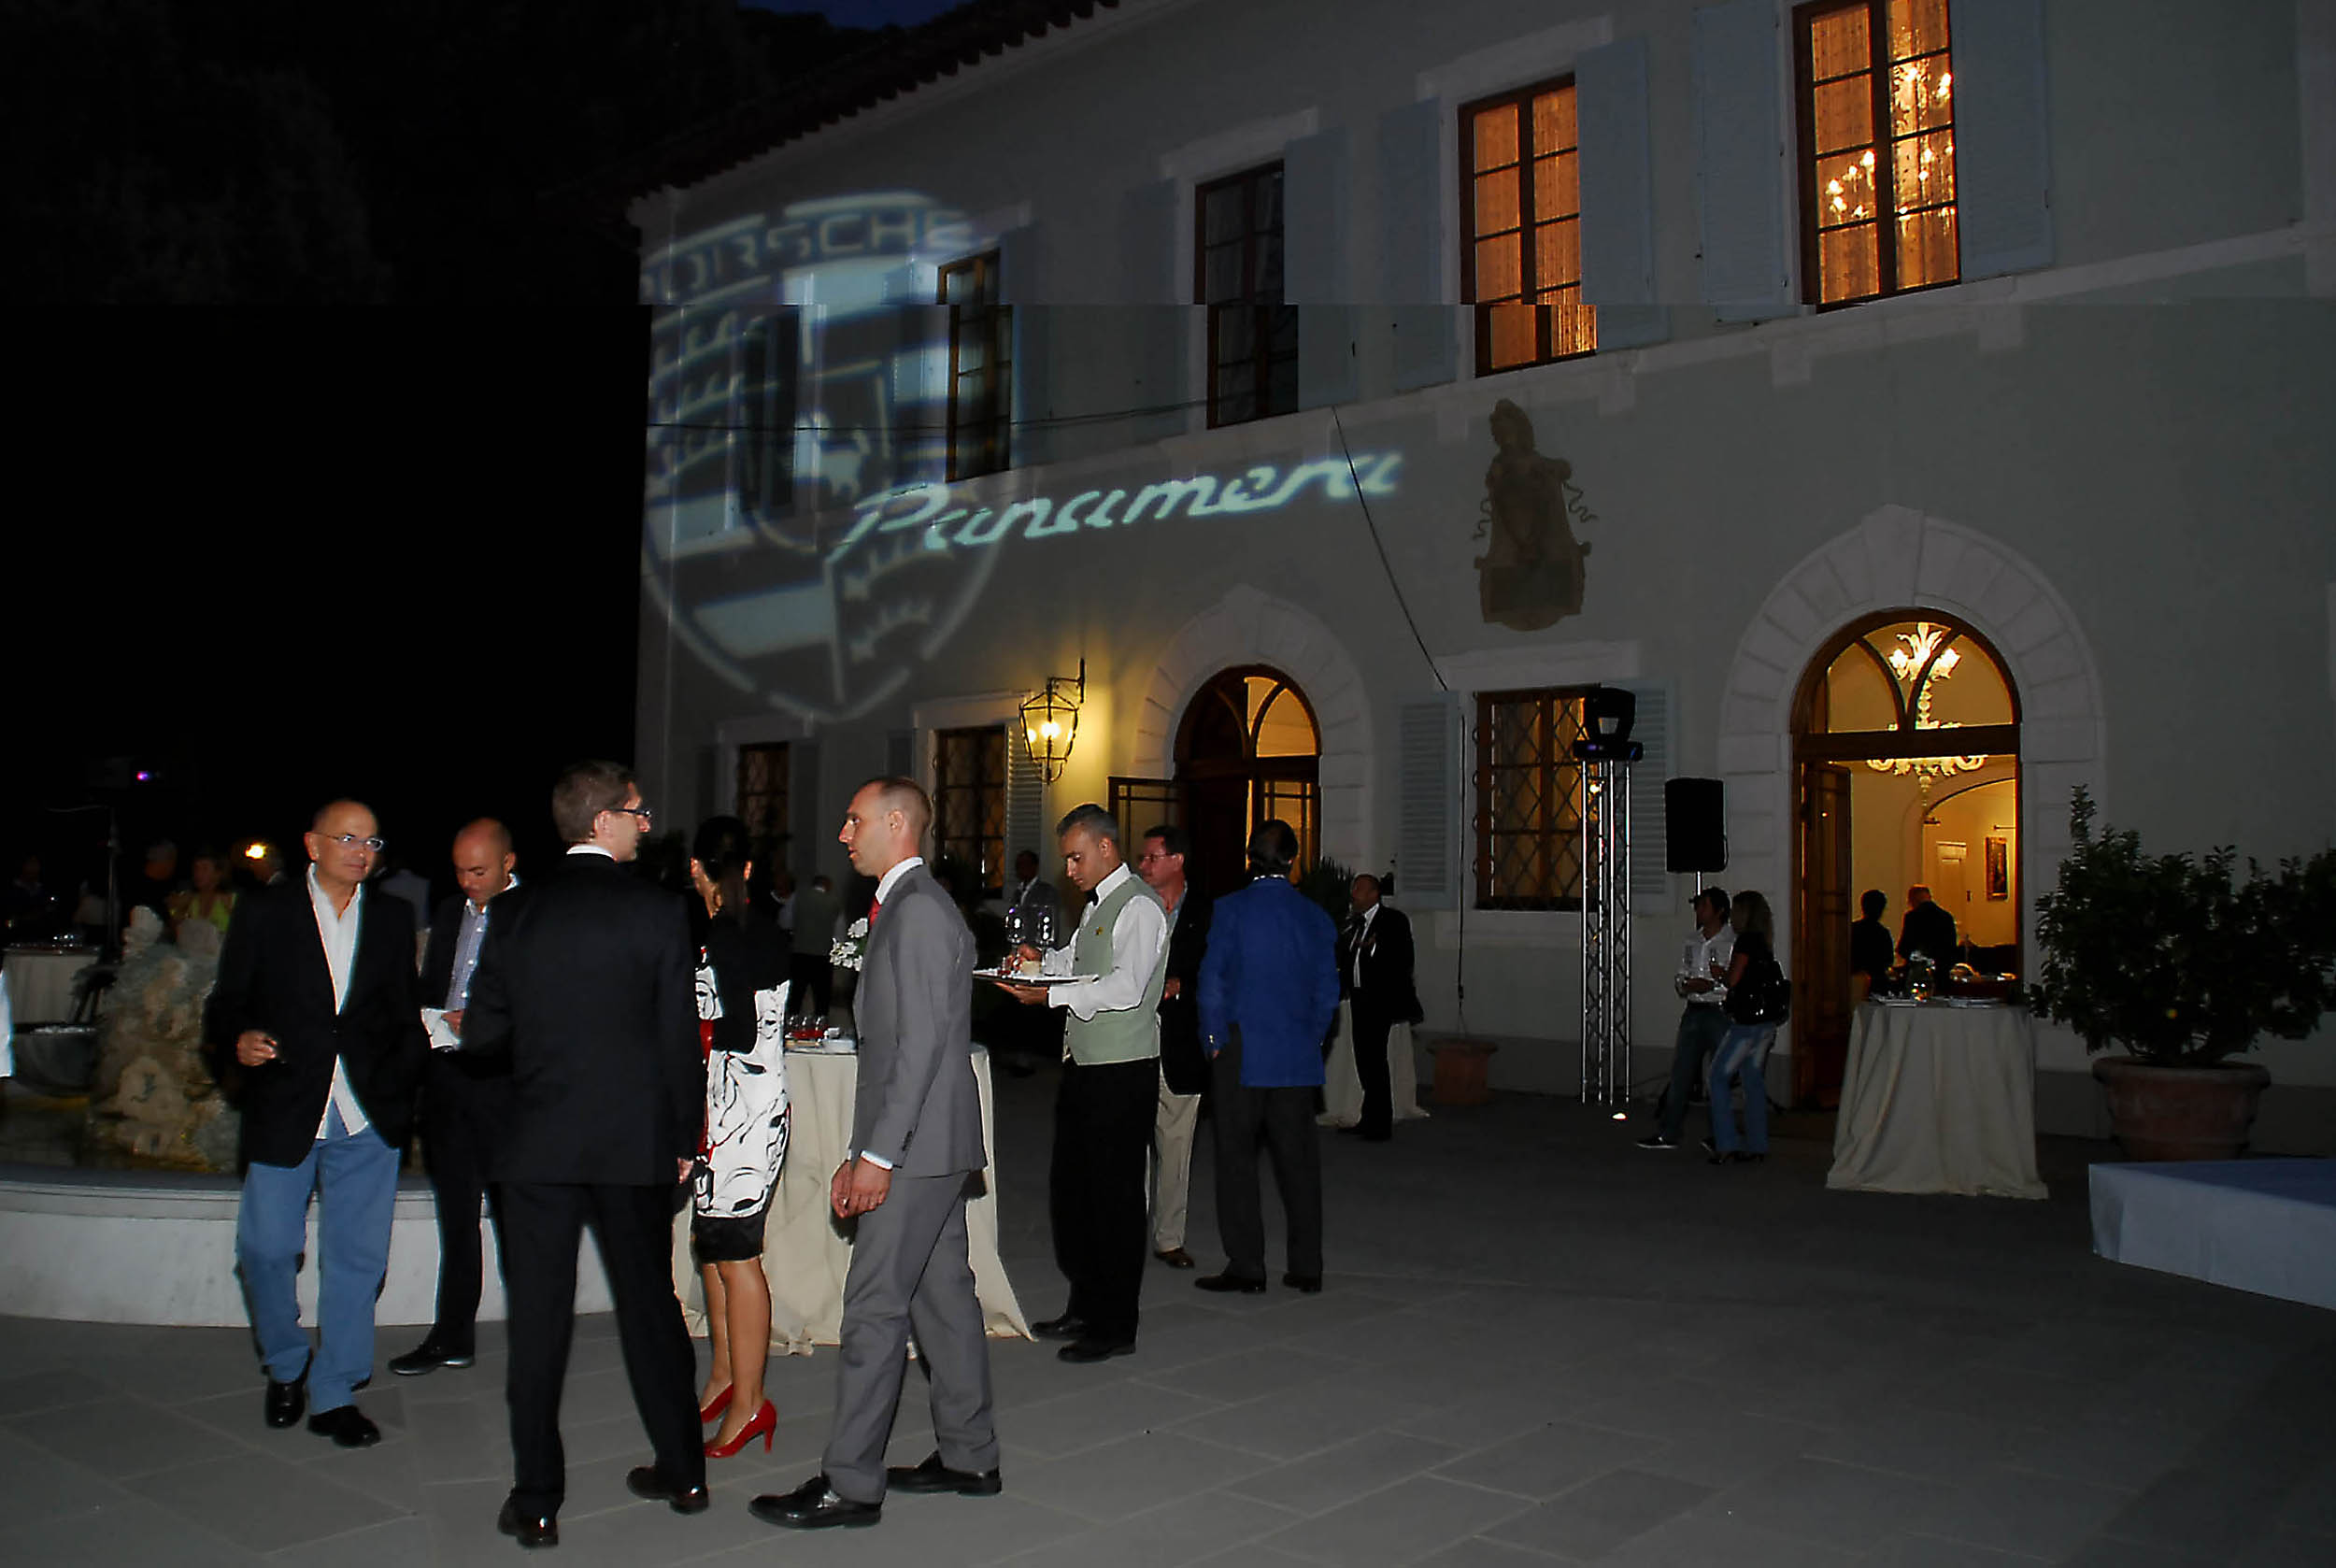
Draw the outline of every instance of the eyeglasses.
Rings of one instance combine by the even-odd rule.
[[[620,805],[611,809],[634,816],[642,829],[647,830],[652,826],[652,813],[650,808],[644,806],[625,806]]]
[[[352,847],[361,847],[374,853],[381,852],[386,847],[386,840],[377,836],[360,837],[356,835],[344,834],[319,834],[327,842]]]

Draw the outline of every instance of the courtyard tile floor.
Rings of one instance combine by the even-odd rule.
[[[833,1353],[775,1361],[771,1388],[784,1416],[773,1450],[713,1464],[714,1510],[689,1519],[628,1496],[622,1472],[647,1458],[605,1316],[580,1323],[563,1415],[571,1474],[556,1562],[578,1564],[1256,1565],[1783,1564],[2315,1565],[2336,1562],[2336,1315],[2105,1263],[2089,1254],[2083,1168],[2108,1147],[2045,1140],[2045,1204],[1828,1193],[1829,1123],[1789,1118],[1766,1165],[1713,1169],[1695,1152],[1641,1153],[1629,1128],[1558,1100],[1513,1096],[1403,1126],[1387,1147],[1323,1133],[1331,1232],[1327,1291],[1221,1300],[1193,1291],[1190,1275],[1151,1268],[1139,1353],[1095,1367],[1063,1366],[1044,1345],[992,1345],[1006,1493],[993,1500],[895,1498],[876,1529],[799,1537],[760,1525],[744,1504],[816,1470],[833,1392]],[[357,1454],[259,1421],[261,1386],[244,1333],[15,1321],[0,1325],[0,1554],[6,1564],[510,1563],[518,1549],[491,1528],[507,1480],[501,1326],[484,1327],[478,1366],[410,1380],[381,1374],[361,1399],[387,1440]],[[1061,1308],[1043,1218],[1051,1076],[999,1082],[1004,1254],[1029,1315]],[[929,1449],[922,1380],[911,1375],[891,1452],[910,1463]],[[1209,1178],[1196,1173],[1192,1250],[1215,1265]],[[386,1329],[380,1356],[406,1349],[416,1331]]]

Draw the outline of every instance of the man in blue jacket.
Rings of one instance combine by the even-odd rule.
[[[1313,1118],[1316,1093],[1324,1081],[1321,1044],[1334,1018],[1339,998],[1335,930],[1329,917],[1289,880],[1299,848],[1288,823],[1270,819],[1254,830],[1247,846],[1249,886],[1218,902],[1198,983],[1202,1042],[1212,1062],[1218,1230],[1229,1259],[1222,1272],[1195,1281],[1205,1291],[1257,1293],[1266,1290],[1265,1247],[1257,1154],[1261,1134],[1270,1153],[1289,1227],[1286,1287],[1318,1293],[1322,1281],[1322,1212],[1319,1156]]]

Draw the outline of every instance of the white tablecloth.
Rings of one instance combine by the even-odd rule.
[[[12,1015],[17,1028],[29,1028],[36,1024],[64,1022],[70,1019],[74,1005],[73,989],[77,976],[98,961],[95,948],[60,949],[39,947],[13,947],[7,949],[5,962],[0,971],[8,991]]]
[[[2047,1195],[2036,1167],[2033,1115],[2034,1055],[2030,1015],[2020,1007],[1892,1006],[1870,1000],[1856,1009],[1828,1187],[1904,1193],[1948,1193],[2041,1199]]]
[[[2216,1284],[2336,1309],[2336,1162],[2325,1159],[2269,1159],[2217,1162],[2097,1163],[2088,1168],[2095,1251],[2105,1259],[2205,1280]]]
[[[1354,1054],[1350,1003],[1342,1000],[1338,1011],[1337,1036],[1325,1068],[1324,1112],[1317,1118],[1318,1124],[1337,1127],[1354,1126],[1360,1120],[1362,1091]],[[1393,1121],[1424,1118],[1429,1114],[1417,1104],[1417,1075],[1411,1025],[1398,1022],[1390,1028],[1388,1047]]]
[[[771,1290],[773,1347],[793,1353],[809,1353],[811,1346],[839,1343],[844,1283],[852,1253],[848,1234],[834,1219],[829,1205],[829,1184],[849,1141],[857,1072],[856,1055],[791,1049],[786,1058],[791,1119],[790,1144],[766,1223],[764,1267]],[[987,1050],[976,1047],[973,1060],[980,1094],[984,1142],[990,1162],[981,1175],[982,1193],[967,1205],[970,1259],[988,1332],[993,1337],[1029,1337],[1029,1329],[999,1256],[991,1076]],[[676,1225],[676,1280],[692,1333],[704,1333],[703,1290],[689,1247],[689,1209],[685,1207]]]

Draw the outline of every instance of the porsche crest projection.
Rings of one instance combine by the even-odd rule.
[[[1119,474],[1107,479],[1091,462],[946,482],[948,308],[936,304],[940,266],[999,243],[961,213],[914,193],[886,192],[805,202],[677,238],[647,258],[641,295],[653,308],[643,553],[644,595],[678,644],[726,683],[778,709],[820,723],[864,715],[898,694],[969,620],[1004,556],[1026,565],[1076,539],[1093,550],[1132,533],[1190,532],[1194,549],[1221,550],[1265,520],[1395,493],[1403,454],[1388,450],[1180,474],[1145,473],[1159,449],[1132,447]]]

